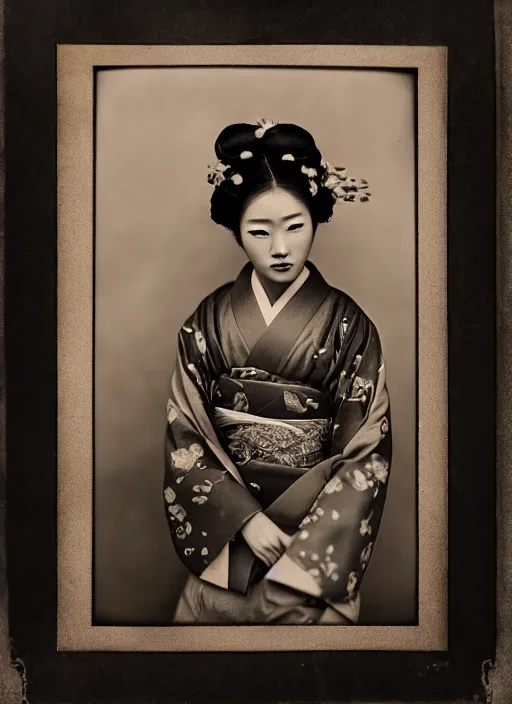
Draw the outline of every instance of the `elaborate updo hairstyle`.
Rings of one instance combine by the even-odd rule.
[[[324,162],[311,134],[295,124],[267,124],[263,122],[259,125],[243,124],[234,124],[227,127],[221,132],[215,143],[215,150],[219,163],[209,179],[215,186],[211,199],[211,218],[218,224],[230,230],[240,245],[240,221],[244,208],[250,200],[266,191],[276,188],[282,188],[297,197],[308,207],[315,230],[319,223],[327,222],[332,216],[335,199],[332,190],[323,185],[326,173]]]

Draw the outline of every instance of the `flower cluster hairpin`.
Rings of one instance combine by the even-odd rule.
[[[337,201],[352,202],[368,202],[371,194],[367,191],[368,187],[368,182],[362,178],[358,180],[348,177],[346,168],[334,166],[322,159],[321,165],[325,171],[321,180],[321,185],[330,190]],[[316,169],[301,165],[301,172],[306,175],[309,181],[309,190],[314,197],[318,192],[318,184],[317,179],[318,173]],[[282,160],[295,161],[292,154],[284,154]]]
[[[269,118],[261,118],[263,119],[256,121],[259,126],[255,131],[256,138],[262,138],[265,133],[268,129],[278,124],[278,122]]]
[[[208,166],[208,174],[207,179],[210,184],[217,186],[225,180],[224,172],[228,169],[228,166],[224,164],[220,161],[215,164]]]
[[[368,202],[371,195],[368,191],[368,182],[364,179],[360,179],[348,178],[347,169],[343,167],[337,167],[332,165],[324,160],[320,163],[326,171],[322,180],[322,185],[331,190],[336,200],[347,202]]]
[[[227,178],[228,178],[236,185],[240,185],[243,181],[241,174],[234,172],[228,177],[224,174],[230,167],[219,161],[215,164],[209,165],[208,170],[209,168],[207,179],[210,184],[216,186],[220,185]],[[242,154],[248,154],[252,157],[252,152],[242,152]],[[251,158],[248,156],[241,156],[241,158]]]

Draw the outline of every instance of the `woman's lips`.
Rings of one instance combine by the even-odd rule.
[[[276,264],[271,266],[271,268],[277,271],[284,272],[288,271],[292,266],[292,264],[290,263],[284,263],[280,264]]]

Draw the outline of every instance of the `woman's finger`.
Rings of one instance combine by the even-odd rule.
[[[274,565],[276,563],[279,556],[277,555],[273,552],[268,551],[267,553],[270,563],[270,565]]]
[[[280,553],[281,551],[281,542],[278,535],[269,535],[268,538],[267,543],[267,547],[268,547],[275,552]]]
[[[268,537],[268,545],[270,546],[279,552],[281,547],[281,540],[279,534],[276,533],[269,536]]]
[[[258,558],[264,562],[269,568],[271,565],[270,559],[269,559],[266,554],[263,550],[259,550],[254,554],[256,554]]]
[[[277,561],[277,560],[280,556],[280,553],[278,549],[273,546],[269,543],[264,546],[264,549],[267,556],[272,560],[272,564]]]
[[[281,543],[285,548],[288,547],[291,541],[291,536],[288,535],[282,531],[280,531],[280,533],[279,538]]]
[[[286,548],[288,543],[283,540],[280,535],[277,535],[272,538],[272,542],[271,544],[273,548],[277,553],[279,557],[282,555]]]
[[[277,535],[272,532],[268,532],[270,533],[260,536],[259,541],[263,547],[272,547],[275,549],[277,549],[279,545],[279,541]]]
[[[278,559],[279,555],[276,549],[267,543],[263,543],[260,549],[265,556],[268,561],[272,564]]]
[[[272,564],[274,564],[280,556],[280,554],[278,550],[269,545],[268,545],[266,546],[265,547],[265,552],[268,557],[272,560]]]

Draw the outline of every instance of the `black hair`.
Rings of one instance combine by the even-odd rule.
[[[335,198],[331,190],[323,185],[325,173],[321,155],[310,133],[295,124],[276,124],[263,130],[259,125],[243,124],[233,124],[222,130],[215,143],[215,152],[218,159],[226,168],[223,173],[224,180],[216,185],[211,198],[211,217],[214,222],[230,230],[240,245],[240,219],[247,202],[259,194],[273,188],[280,187],[296,196],[308,207],[315,231],[318,224],[326,222],[332,217]],[[306,173],[305,169],[315,169]]]

